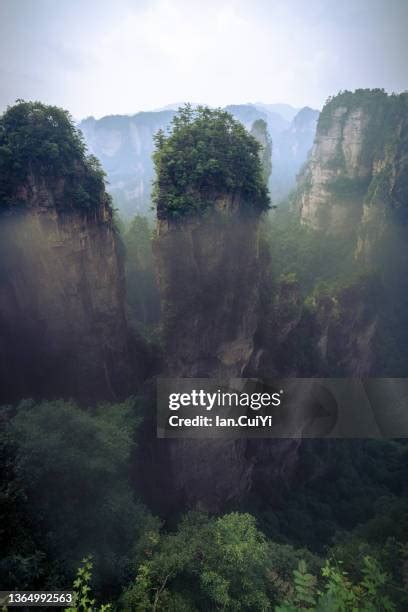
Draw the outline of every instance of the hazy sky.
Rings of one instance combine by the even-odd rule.
[[[327,97],[341,89],[354,89],[358,87],[382,87],[389,91],[408,90],[408,0],[200,0],[14,0],[0,0],[0,112],[17,98],[35,99],[65,107],[77,118],[134,112],[156,108],[179,101],[204,102],[213,105],[262,101],[266,103],[286,102],[298,107],[305,105],[321,107]]]

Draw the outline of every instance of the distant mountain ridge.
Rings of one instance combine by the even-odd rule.
[[[115,205],[124,217],[131,217],[138,213],[143,214],[149,214],[151,186],[154,175],[153,164],[151,158],[154,146],[153,137],[157,131],[168,127],[176,111],[175,110],[161,111],[141,112],[131,116],[118,115],[107,116],[97,120],[92,117],[86,119],[79,124],[89,150],[98,157],[107,175],[109,186],[109,190],[114,199]]]
[[[267,112],[271,112],[279,114],[282,118],[289,122],[291,122],[299,111],[302,109],[300,108],[294,107],[288,104],[282,104],[278,103],[274,104],[265,104],[261,102],[258,102],[253,105],[262,110],[266,110]]]
[[[167,129],[176,113],[176,109],[169,108],[164,110],[144,111],[131,115],[112,115],[97,119],[89,117],[81,121],[79,125],[89,149],[101,162],[109,182],[108,188],[114,199],[114,203],[124,218],[130,218],[136,214],[151,215],[150,195],[154,172],[151,157],[154,149],[153,136],[160,129]],[[305,109],[300,111],[288,105],[280,104],[260,104],[247,104],[229,105],[224,108],[250,130],[255,120],[262,119],[266,122],[273,145],[273,166],[271,184],[272,195],[278,199],[284,197],[294,185],[296,174],[304,162],[308,151],[313,142],[315,125],[313,120],[305,134],[303,120],[295,120]],[[298,131],[300,143],[296,141]],[[275,195],[274,185],[278,187]],[[292,116],[292,122],[288,120]]]
[[[278,202],[287,196],[290,191],[295,187],[297,176],[306,161],[311,150],[314,142],[319,114],[319,111],[308,107],[304,107],[295,115],[291,123],[287,129],[277,135],[274,141],[273,158],[273,175],[270,189],[273,199]]]
[[[234,106],[252,106],[263,112],[274,113],[279,115],[289,123],[301,109],[301,108],[294,107],[288,104],[281,103],[267,104],[261,102],[251,103],[246,103],[238,104]],[[172,103],[153,109],[155,112],[167,110],[176,110],[187,102],[180,102]],[[199,105],[212,107],[214,106],[201,102],[195,102],[191,103],[194,107]]]

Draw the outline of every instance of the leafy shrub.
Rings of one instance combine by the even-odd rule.
[[[267,593],[266,563],[268,550],[266,541],[262,533],[257,530],[254,517],[248,514],[231,513],[215,519],[210,519],[203,514],[195,512],[186,516],[179,526],[177,532],[164,535],[159,538],[148,559],[139,566],[134,584],[124,595],[124,608],[138,611],[157,610],[187,611],[216,609],[249,611],[254,610],[264,611],[272,609]]]
[[[342,569],[341,562],[336,564],[332,561],[326,561],[325,565],[322,570],[323,581],[323,590],[318,589],[318,579],[307,572],[307,565],[301,561],[298,567],[294,572],[294,587],[292,596],[276,608],[276,612],[295,612],[299,611],[322,612],[391,612],[396,609],[385,590],[387,586],[388,578],[376,560],[368,556],[363,559],[362,573],[363,577],[359,583],[355,584],[349,579],[347,572]]]
[[[83,558],[80,566],[77,571],[77,576],[73,584],[74,592],[74,600],[73,605],[66,609],[65,612],[108,612],[112,610],[111,604],[106,604],[102,605],[98,608],[96,608],[96,599],[92,596],[90,583],[92,575],[93,564],[91,556]]]

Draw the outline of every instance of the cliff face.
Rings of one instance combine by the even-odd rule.
[[[178,223],[165,220],[158,220],[158,234],[155,248],[159,283],[162,298],[167,368],[170,375],[187,377],[240,376],[249,360],[253,347],[253,338],[257,322],[259,283],[258,239],[258,218],[240,216],[239,211],[239,202],[233,200],[232,196],[224,196],[215,201],[215,212],[204,220],[195,218]]]
[[[165,219],[159,220],[155,250],[156,264],[162,301],[166,369],[165,376],[203,378],[241,377],[253,351],[253,340],[257,323],[259,287],[258,235],[258,217],[244,217],[239,213],[240,202],[227,195],[214,201],[214,211],[205,218],[194,218],[175,223]],[[161,440],[160,451],[165,453],[164,465],[159,469],[166,473],[171,468],[171,489],[169,496],[173,502],[193,507],[199,502],[212,511],[220,510],[229,501],[238,499],[250,488],[253,460],[247,458],[247,440]]]
[[[350,111],[345,107],[339,107],[333,111],[330,124],[326,132],[318,128],[310,161],[304,175],[301,185],[302,192],[299,199],[301,220],[315,229],[332,232],[346,231],[361,220],[363,205],[363,194],[356,189],[355,193],[346,193],[344,198],[341,193],[335,193],[336,182],[340,178],[350,182],[355,181],[356,186],[361,179],[363,185],[370,174],[370,168],[359,163],[362,146],[362,136],[368,122],[368,118],[362,109]]]
[[[48,179],[30,174],[16,190],[15,197],[19,204],[17,208],[2,213],[0,217],[1,270],[0,313],[0,386],[3,402],[24,397],[74,397],[91,401],[124,397],[143,374],[141,347],[132,346],[128,340],[124,306],[124,290],[122,266],[118,254],[118,244],[113,227],[112,212],[104,192],[99,192],[99,205],[90,212],[73,208],[67,195],[67,182],[64,178]]]
[[[402,174],[406,176],[407,124],[407,114],[408,102],[406,94],[389,96],[380,90],[358,90],[353,93],[347,92],[338,95],[327,103],[320,116],[311,157],[303,173],[299,186],[296,203],[299,208],[302,222],[316,229],[337,234],[365,233],[365,228],[372,223],[373,217],[379,232],[385,214],[405,215],[407,191]]]
[[[248,376],[258,376],[262,378],[291,377],[366,377],[374,374],[377,361],[374,347],[379,321],[379,291],[371,280],[359,280],[331,295],[322,295],[314,297],[305,307],[298,284],[293,279],[279,280],[271,290],[271,301],[263,309],[259,318],[259,324],[255,338],[255,346],[250,363],[246,372]]]
[[[339,298],[344,300],[344,309],[335,308],[328,326],[324,324],[327,308],[317,307],[317,324],[321,326],[322,336],[317,345],[328,357],[327,367],[329,372],[338,370],[346,375],[396,376],[406,374],[406,318],[407,286],[405,270],[408,259],[408,243],[406,229],[408,215],[408,94],[388,95],[380,90],[359,90],[340,94],[328,102],[320,115],[316,138],[311,157],[300,180],[295,200],[302,223],[322,233],[331,234],[333,239],[347,244],[355,262],[355,267],[376,275],[381,294],[376,303],[376,311],[372,306],[372,291],[350,291]],[[342,325],[350,339],[347,343],[341,340]],[[337,350],[330,340],[330,333],[337,337]]]
[[[263,172],[263,177],[265,182],[268,186],[272,170],[272,141],[268,131],[266,122],[263,120],[256,120],[252,125],[250,133],[258,142],[262,147],[259,153]]]
[[[269,337],[259,327],[260,318],[261,262],[258,249],[259,219],[240,216],[238,203],[227,195],[216,202],[215,211],[209,219],[193,219],[177,223],[159,219],[155,253],[162,300],[166,367],[165,375],[171,377],[224,378],[247,376],[279,377],[287,374],[277,352],[272,352],[270,347],[276,347],[276,338]],[[208,440],[160,440],[151,457],[160,457],[159,464],[146,466],[153,479],[159,478],[159,508],[173,509],[181,506],[193,509],[198,504],[210,511],[219,511],[243,498],[251,489],[267,490],[270,498],[274,498],[273,489],[278,489],[291,478],[297,463],[299,440]],[[290,296],[283,290],[286,297],[279,301],[274,329],[279,331],[281,344],[299,322],[301,315],[293,317],[293,310],[286,309]],[[258,346],[260,332],[263,350]]]
[[[322,372],[331,377],[367,377],[374,375],[377,359],[374,348],[374,343],[378,327],[378,314],[376,304],[377,292],[369,282],[365,283],[359,281],[341,290],[333,297],[320,298],[315,305],[315,340],[319,359],[317,363],[316,373]]]

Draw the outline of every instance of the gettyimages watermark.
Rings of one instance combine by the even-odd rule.
[[[298,378],[265,380],[246,378],[222,380],[211,379],[161,378],[157,384],[157,437],[162,438],[401,438],[408,437],[408,379],[310,379]]]

